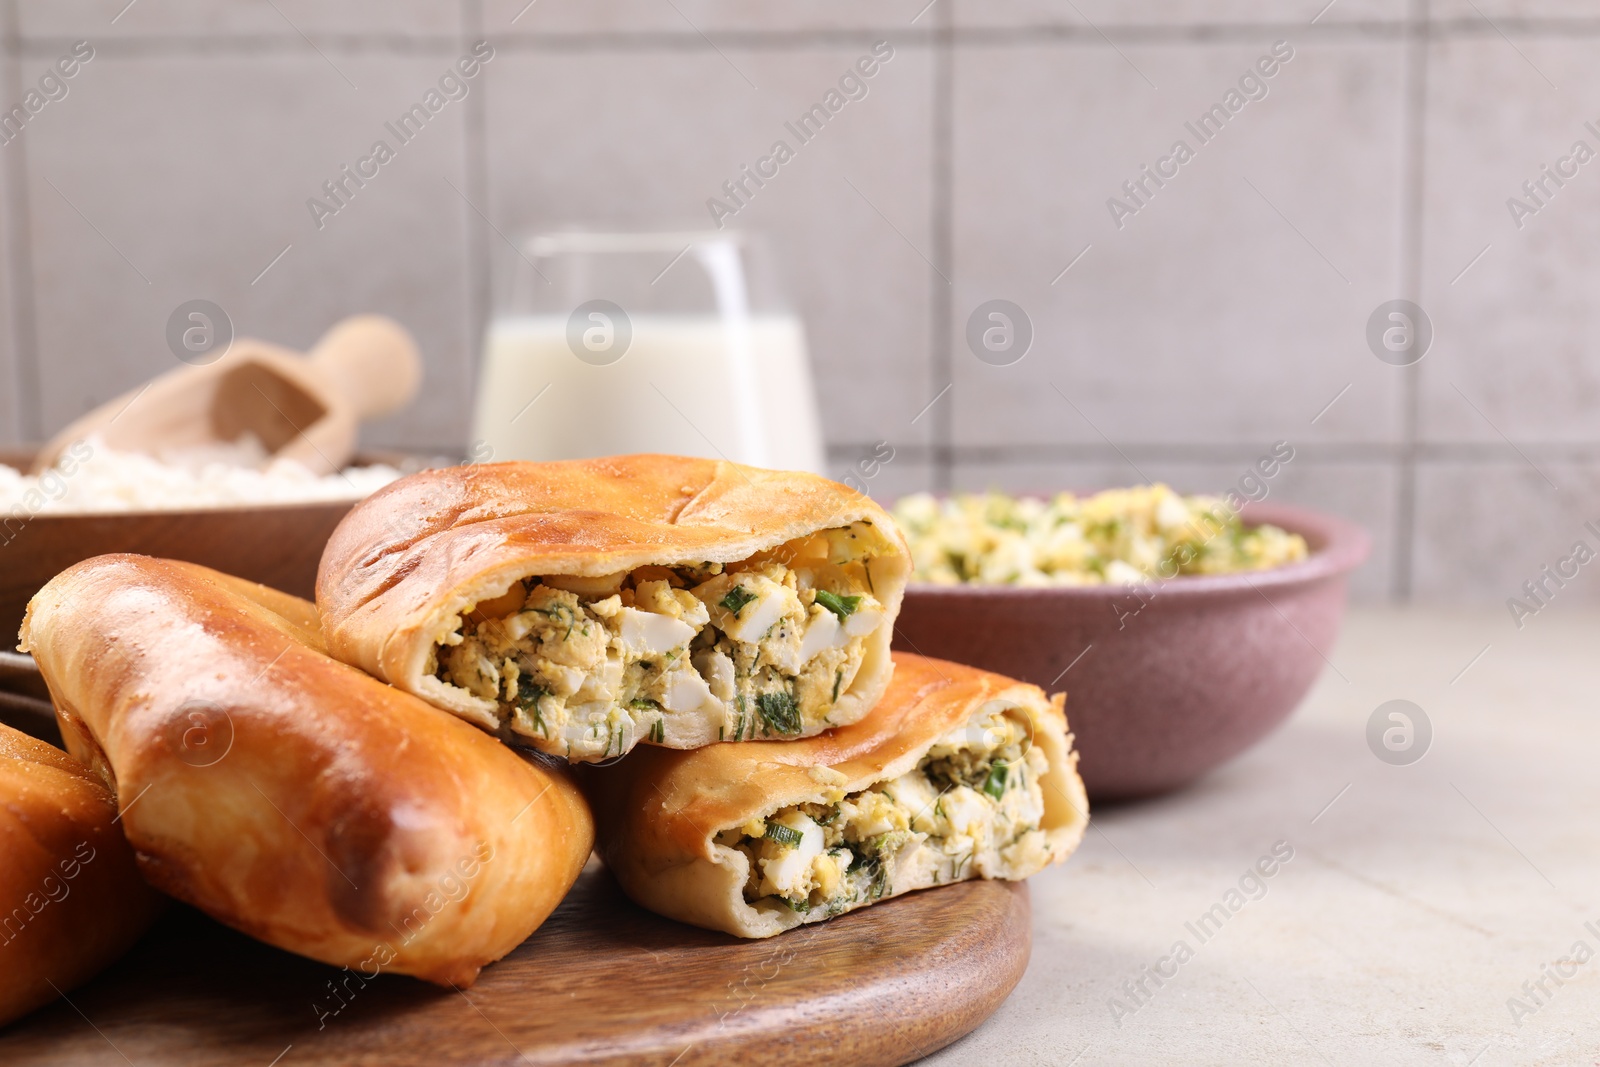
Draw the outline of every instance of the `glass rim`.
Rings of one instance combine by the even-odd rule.
[[[601,231],[575,231],[536,234],[524,240],[523,245],[528,255],[537,258],[549,258],[558,254],[579,253],[680,252],[698,244],[744,244],[747,238],[745,232],[733,230],[711,230],[707,231],[665,231],[643,232]]]

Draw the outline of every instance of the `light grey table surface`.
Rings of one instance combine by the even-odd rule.
[[[1600,1063],[1600,612],[1552,607],[1517,629],[1504,609],[1353,609],[1321,679],[1290,720],[1258,746],[1181,793],[1142,803],[1096,809],[1083,847],[1065,864],[1031,880],[1035,943],[1026,976],[997,1013],[973,1033],[925,1062],[1003,1067],[1037,1064],[1563,1065]],[[1367,723],[1377,706],[1397,697],[1416,703],[1434,734],[1422,759],[1403,767],[1382,762],[1367,745]],[[1235,897],[1242,876],[1280,841],[1294,857]],[[1226,918],[1193,925],[1219,903]],[[1181,965],[1172,950],[1180,940],[1193,952]]]

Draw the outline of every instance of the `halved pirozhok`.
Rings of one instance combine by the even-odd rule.
[[[643,455],[580,461],[496,464],[425,471],[400,480],[358,505],[333,534],[320,565],[317,600],[330,653],[469,721],[573,761],[602,761],[643,743],[689,749],[721,741],[805,737],[861,719],[883,693],[891,675],[890,636],[910,569],[909,553],[891,518],[868,497],[819,476],[680,457]]]
[[[671,918],[744,937],[765,937],[922,888],[977,878],[1022,879],[1066,858],[1081,843],[1089,812],[1062,708],[1063,696],[1048,699],[1039,688],[973,668],[897,652],[895,676],[880,703],[860,722],[813,738],[757,745],[715,746],[690,752],[641,751],[611,767],[586,769],[579,778],[597,817],[599,851],[625,891],[639,904]]]

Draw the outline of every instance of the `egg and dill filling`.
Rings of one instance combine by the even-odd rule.
[[[1221,574],[1268,569],[1306,559],[1310,551],[1303,536],[1269,524],[1248,524],[1226,497],[1180,494],[1160,483],[1081,496],[1064,491],[1048,499],[1010,496],[1003,493],[963,494],[941,499],[922,492],[900,499],[893,512],[911,547],[915,581],[944,585],[973,584],[1035,586],[1133,585],[1182,575]]]
[[[742,852],[750,864],[743,898],[754,907],[783,907],[805,914],[805,921],[828,918],[888,896],[976,877],[1014,878],[1050,863],[1051,848],[1041,827],[1045,811],[1042,780],[1048,769],[1046,753],[1032,745],[1029,726],[1015,711],[997,709],[948,733],[931,747],[916,767],[899,777],[859,791],[795,805],[717,835],[716,843]]]
[[[496,705],[501,723],[522,736],[556,744],[571,759],[602,759],[623,754],[640,742],[672,746],[809,735],[830,726],[829,715],[861,670],[869,637],[887,622],[885,609],[874,589],[873,567],[889,542],[869,519],[821,531],[736,562],[650,565],[598,577],[547,574],[522,578],[501,596],[474,605],[435,651],[430,673],[440,681]]]

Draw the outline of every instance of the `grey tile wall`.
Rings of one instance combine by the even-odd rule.
[[[1515,50],[1497,36],[1441,41],[1429,53],[1430,112],[1427,138],[1422,285],[1425,303],[1441,323],[1434,356],[1421,365],[1420,434],[1425,442],[1500,442],[1501,434],[1521,442],[1594,441],[1600,392],[1600,361],[1593,356],[1600,312],[1592,299],[1600,255],[1600,162],[1579,167],[1572,178],[1543,178],[1581,140],[1600,153],[1600,137],[1585,128],[1586,121],[1600,130],[1600,80],[1591,69],[1600,40],[1525,41]],[[1530,198],[1521,185],[1543,179],[1546,190]],[[1511,197],[1528,206],[1526,213],[1507,209]],[[1565,91],[1546,84],[1541,69]]]
[[[854,0],[812,0],[802,3],[752,3],[735,0],[608,0],[602,3],[563,2],[558,0],[485,0],[486,25],[492,31],[504,26],[506,33],[545,34],[602,34],[620,36],[642,36],[711,33],[732,35],[789,31],[857,31],[881,28],[900,30],[915,22],[922,27],[934,21],[923,13],[929,0],[889,0],[865,5]]]
[[[0,441],[8,442],[17,439],[20,413],[26,393],[34,391],[28,372],[33,369],[19,364],[16,356],[18,335],[26,331],[18,327],[19,313],[26,315],[26,297],[14,283],[14,255],[20,258],[21,250],[4,238],[16,230],[16,219],[27,211],[16,195],[26,186],[21,179],[18,155],[7,146],[0,146],[0,320],[6,328],[0,330],[0,411]],[[8,12],[0,11],[0,89],[9,97],[17,91],[14,24]]]
[[[453,34],[460,25],[459,5],[428,0],[340,0],[336,4],[309,0],[45,0],[18,0],[20,30],[26,38],[75,38],[134,40],[157,38],[186,38],[197,41],[220,36],[291,37],[308,34],[372,37],[384,35]]]
[[[369,444],[434,450],[463,448],[498,232],[577,222],[626,226],[704,225],[706,198],[877,38],[894,42],[895,60],[737,220],[767,232],[810,336],[831,460],[841,474],[885,440],[896,456],[870,484],[885,499],[919,487],[1088,487],[1159,476],[1190,490],[1223,486],[1276,439],[1298,450],[1274,495],[1350,514],[1375,534],[1375,558],[1356,580],[1361,595],[1498,600],[1570,545],[1600,472],[1600,360],[1593,351],[1600,160],[1584,166],[1518,226],[1505,202],[1583,138],[1599,151],[1598,14],[1580,0],[1190,0],[1152,5],[1098,0],[961,0],[736,4],[726,0],[480,0],[321,4],[305,0],[0,0],[0,81],[8,108],[73,40],[93,41],[97,56],[0,154],[0,441],[38,440],[87,407],[169,366],[161,328],[174,305],[198,295],[219,301],[243,331],[302,347],[347,310],[387,310],[416,330],[428,360],[427,403],[368,431]],[[482,77],[320,230],[304,204],[480,34],[497,48]],[[1365,343],[1366,319],[1382,300],[1416,298],[1435,325],[1434,349],[1414,368],[1380,364]],[[1009,366],[978,360],[965,338],[973,309],[997,297],[1021,305],[1032,324],[1032,348]],[[1188,129],[1279,39],[1295,56],[1204,145]],[[1121,189],[1184,138],[1196,153],[1137,202]],[[1115,195],[1139,210],[1116,223],[1106,203]]]
[[[956,447],[1096,441],[1102,429],[1126,443],[1278,440],[1395,442],[1400,432],[1393,370],[1347,342],[1395,287],[1394,174],[1398,166],[1400,45],[1386,41],[1301,44],[1252,102],[1206,145],[1186,129],[1268,50],[1266,42],[1226,42],[1202,49],[1182,44],[1127,46],[1125,58],[1095,44],[963,48],[954,65],[955,312],[959,322],[984,300],[1005,296],[1028,311],[1035,333],[1033,350],[1011,366],[989,366],[958,347],[952,396]],[[1114,224],[1106,201],[1133,202],[1119,187],[1161,158],[1180,139],[1196,151],[1160,188],[1146,178],[1147,205]],[[1314,427],[1310,421],[1347,383],[1351,394]],[[1326,139],[1310,143],[1300,131],[1315,128]],[[1056,103],[1043,114],[1030,100]]]
[[[1460,600],[1469,595],[1500,603],[1518,597],[1531,609],[1593,601],[1591,564],[1565,568],[1578,574],[1570,583],[1549,582],[1538,600],[1528,599],[1522,584],[1543,579],[1542,569],[1572,555],[1577,542],[1584,541],[1590,553],[1600,553],[1600,537],[1585,527],[1589,522],[1600,530],[1600,469],[1591,463],[1572,463],[1541,459],[1538,472],[1516,458],[1498,462],[1445,461],[1424,467],[1418,480],[1417,596],[1424,599]]]
[[[730,44],[720,49],[570,54],[509,46],[488,72],[489,215],[502,231],[524,230],[577,219],[604,226],[708,228],[707,200],[780,137],[793,142],[783,125],[815,103],[871,44],[870,35],[855,41],[758,51]],[[926,49],[900,48],[868,83],[868,94],[845,109],[739,212],[736,223],[766,232],[783,269],[785,287],[804,320],[821,391],[820,408],[829,441],[930,445],[929,420],[912,421],[932,396],[922,388],[929,342],[930,173],[932,63]]]
[[[1161,3],[1131,3],[1125,0],[1003,0],[955,0],[957,26],[977,28],[1024,28],[1059,27],[1097,36],[1102,28],[1214,27],[1233,28],[1273,24],[1298,27],[1315,22],[1320,25],[1368,21],[1392,21],[1405,17],[1406,0],[1285,0],[1268,5],[1252,0],[1167,0]]]
[[[391,313],[411,325],[429,359],[424,387],[427,398],[399,427],[375,427],[380,438],[393,429],[431,444],[457,435],[470,384],[462,214],[463,161],[461,113],[442,112],[337,213],[316,225],[304,203],[344,164],[353,164],[384,131],[383,123],[428,88],[454,55],[339,55],[337,72],[315,54],[280,54],[245,63],[232,56],[172,55],[157,63],[119,56],[109,46],[79,74],[77,92],[43,112],[27,129],[38,356],[44,373],[39,415],[48,429],[174,365],[163,332],[170,311],[185,299],[209,298],[228,310],[237,331],[305,349],[340,315],[359,308]]]

